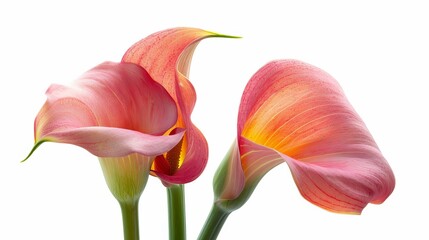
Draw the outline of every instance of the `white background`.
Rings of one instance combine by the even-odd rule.
[[[243,39],[209,39],[202,41],[195,52],[190,78],[197,90],[198,100],[193,116],[194,122],[206,135],[210,148],[210,158],[205,172],[195,181],[186,186],[188,238],[195,240],[212,204],[212,175],[234,138],[238,105],[243,88],[253,73],[270,60],[284,58],[295,58],[315,65],[330,73],[339,81],[350,101],[364,120],[394,171],[397,181],[396,190],[383,205],[368,205],[360,216],[334,214],[321,209],[307,202],[299,195],[286,164],[280,165],[265,176],[253,195],[244,207],[231,214],[218,239],[428,239],[429,193],[428,123],[429,83],[429,8],[421,1],[214,1],[210,2],[196,1],[42,1],[33,1],[1,1],[0,6],[0,135],[1,142],[0,175],[0,239],[122,239],[122,224],[119,206],[106,187],[97,158],[75,146],[51,143],[43,144],[27,162],[19,163],[33,146],[33,120],[45,100],[44,92],[51,83],[68,84],[83,72],[104,61],[120,61],[122,55],[131,44],[154,32],[177,26],[197,27],[226,34],[239,35]],[[167,216],[165,190],[158,179],[151,177],[139,204],[141,239],[168,239]]]

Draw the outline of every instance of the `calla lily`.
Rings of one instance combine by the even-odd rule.
[[[152,158],[169,150],[181,140],[183,133],[169,136],[161,136],[175,124],[177,117],[177,109],[174,101],[161,85],[155,82],[143,68],[137,65],[129,63],[114,63],[106,62],[90,70],[76,80],[72,86],[52,85],[46,92],[48,99],[38,114],[35,120],[35,147],[32,152],[43,142],[53,142],[73,144],[84,148],[93,154],[102,158],[123,157],[135,153]]]
[[[180,141],[181,134],[169,136],[161,136],[173,126],[177,118],[177,110],[173,100],[161,85],[155,82],[144,69],[137,65],[129,63],[116,63],[106,62],[90,70],[76,80],[72,86],[51,85],[47,92],[47,100],[35,119],[35,148],[44,142],[56,142],[73,144],[84,148],[98,157],[120,157],[135,153],[148,156],[155,156],[168,150]]]
[[[73,144],[82,147],[100,158],[100,162],[109,188],[121,205],[124,216],[124,231],[126,239],[138,239],[137,206],[138,200],[145,186],[150,171],[150,167],[155,157],[173,148],[183,138],[183,130],[175,129],[176,134],[165,136],[166,131],[172,128],[177,120],[177,110],[175,102],[164,88],[158,83],[153,80],[146,70],[138,65],[130,63],[116,63],[106,62],[88,71],[78,79],[70,86],[52,85],[47,91],[47,100],[38,114],[34,122],[35,145],[28,158],[34,150],[44,142],[53,142]],[[125,221],[132,222],[133,226],[125,226]]]
[[[234,205],[233,208],[237,208],[245,202],[263,176],[272,168],[283,162],[288,164],[296,184],[302,196],[310,202],[320,207],[333,212],[359,214],[368,203],[381,203],[392,193],[395,183],[393,172],[378,147],[362,120],[347,100],[341,88],[334,78],[320,69],[305,63],[293,60],[272,61],[259,70],[251,79],[244,90],[239,111],[237,140],[226,160],[228,170],[220,185],[215,185],[217,200],[222,205]],[[218,174],[217,178],[223,178]],[[240,202],[235,205],[234,201]]]
[[[296,184],[302,196],[310,202],[322,208],[333,212],[359,214],[368,203],[381,203],[392,193],[395,183],[394,175],[362,120],[347,100],[341,88],[334,78],[322,70],[303,62],[292,60],[272,61],[264,66],[251,78],[244,91],[239,109],[238,120],[237,139],[216,173],[214,180],[215,204],[199,239],[214,239],[229,213],[241,207],[248,199],[259,182],[265,174],[280,163],[286,162],[289,166]],[[211,231],[208,226],[216,226]]]
[[[195,49],[201,40],[210,37],[232,37],[194,28],[173,28],[153,34],[134,44],[124,55],[122,61],[138,64],[147,70],[152,77],[166,89],[175,101],[178,111],[178,118],[170,134],[175,133],[176,129],[186,129],[183,139],[171,150],[157,157],[152,166],[152,174],[158,177],[167,188],[170,234],[171,239],[186,239],[185,222],[184,184],[193,181],[203,172],[208,160],[208,148],[207,143],[202,133],[191,121],[191,116],[196,100],[196,93],[194,87],[188,79],[191,60]]]
[[[191,60],[195,49],[200,41],[205,38],[214,37],[232,37],[194,28],[175,28],[155,33],[134,44],[124,55],[122,61],[138,64],[148,71],[154,80],[160,83],[170,94],[176,102],[178,110],[178,119],[173,129],[180,128],[186,129],[185,135],[182,141],[170,151],[157,157],[152,167],[153,174],[160,178],[167,186],[171,184],[182,184],[190,182],[196,179],[202,172],[206,165],[208,157],[208,148],[207,143],[203,135],[199,130],[192,122],[190,117],[196,101],[196,94],[193,86],[188,79]]]

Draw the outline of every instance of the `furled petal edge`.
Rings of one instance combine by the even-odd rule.
[[[28,159],[37,147],[38,148],[43,142],[53,142],[73,144],[81,147],[93,154],[99,157],[120,157],[128,155],[132,153],[138,153],[147,156],[154,156],[159,155],[173,148],[182,138],[184,134],[184,130],[180,130],[175,134],[167,136],[156,136],[126,129],[105,127],[83,127],[63,131],[53,132],[49,135],[37,141],[30,153],[24,160]]]
[[[360,214],[364,208],[369,203],[380,204],[390,195],[394,187],[394,178],[388,165],[379,164],[367,165],[363,166],[357,157],[349,156],[341,161],[346,161],[350,164],[346,169],[332,168],[320,165],[300,161],[292,158],[272,149],[259,145],[245,138],[241,138],[240,152],[241,156],[242,166],[246,184],[239,197],[233,199],[227,200],[222,203],[226,208],[235,209],[243,205],[251,195],[262,177],[266,174],[273,168],[282,162],[286,162],[290,168],[294,180],[302,196],[310,202],[322,208],[332,212],[354,214]]]

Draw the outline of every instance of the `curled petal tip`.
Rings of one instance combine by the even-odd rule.
[[[32,148],[28,155],[22,160],[20,162],[22,163],[28,160],[37,148],[43,143],[49,141],[47,140],[42,140],[44,141],[39,141],[35,143],[35,144]]]
[[[209,36],[213,37],[228,38],[233,38],[238,39],[242,38],[241,36],[229,35],[217,33],[218,32],[206,31],[212,35]]]

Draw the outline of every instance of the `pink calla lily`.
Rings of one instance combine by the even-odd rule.
[[[73,144],[84,148],[98,157],[120,157],[135,153],[153,157],[171,149],[180,141],[183,133],[167,136],[161,136],[176,123],[177,111],[174,101],[160,84],[156,83],[142,67],[129,63],[114,63],[106,62],[90,70],[76,80],[72,86],[52,85],[46,92],[48,99],[35,119],[35,147],[47,141]]]
[[[250,196],[261,178],[271,169],[281,163],[287,162],[296,184],[302,196],[310,202],[320,207],[333,212],[359,214],[368,203],[381,204],[393,191],[395,184],[394,175],[364,123],[347,100],[338,83],[327,73],[311,65],[293,60],[272,61],[260,69],[251,79],[244,90],[239,110],[237,140],[216,174],[214,187],[217,204],[227,210],[232,211],[242,206]]]
[[[70,86],[52,85],[47,91],[47,100],[37,115],[34,125],[35,144],[33,149],[27,158],[44,142],[68,143],[82,147],[98,157],[108,186],[112,193],[121,204],[128,204],[137,202],[146,184],[150,169],[155,157],[173,148],[183,137],[183,130],[177,129],[173,135],[164,135],[166,131],[172,128],[177,120],[177,110],[175,102],[164,88],[152,79],[146,71],[138,65],[130,63],[116,63],[106,62],[95,67],[84,74]]]
[[[174,148],[170,151],[157,157],[152,167],[153,174],[160,178],[166,184],[182,184],[195,180],[202,172],[206,165],[208,157],[208,148],[207,143],[203,135],[195,125],[191,121],[190,117],[196,101],[196,94],[193,85],[188,80],[190,65],[193,53],[197,45],[202,39],[210,37],[231,37],[193,28],[174,28],[152,34],[133,45],[124,55],[122,61],[138,64],[147,70],[154,80],[160,83],[170,94],[176,102],[178,110],[178,118],[174,129],[179,128],[186,129],[185,135],[182,141]]]

